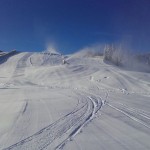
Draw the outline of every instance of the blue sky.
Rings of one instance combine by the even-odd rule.
[[[99,44],[110,43],[123,43],[135,51],[140,52],[150,52],[150,0],[0,0],[0,50],[8,50],[16,49],[19,51],[41,51],[46,49],[47,45],[51,45],[57,48],[60,52],[65,53],[71,53],[90,45],[97,43]]]

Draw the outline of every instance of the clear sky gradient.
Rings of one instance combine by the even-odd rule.
[[[41,51],[46,49],[47,45],[52,45],[56,48],[63,53],[71,53],[90,45],[94,44],[115,43],[124,43],[135,51],[142,52],[150,52],[150,0],[0,0],[0,50],[4,50],[8,51],[13,49],[17,49],[19,51]]]

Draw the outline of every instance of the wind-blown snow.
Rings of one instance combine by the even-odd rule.
[[[5,62],[1,56],[0,57],[1,62],[0,67],[0,149],[5,150],[47,150],[56,149],[75,150],[79,149],[86,150],[92,150],[107,149],[116,150],[139,149],[150,150],[150,144],[149,142],[150,138],[150,74],[142,72],[128,71],[103,62],[102,56],[96,57],[84,56],[79,53],[75,55],[63,56],[58,53],[53,52],[33,53],[29,53],[19,53],[10,57]],[[62,64],[65,58],[66,63]]]

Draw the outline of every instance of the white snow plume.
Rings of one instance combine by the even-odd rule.
[[[98,56],[102,56],[103,54],[104,45],[102,44],[97,44],[93,45],[85,47],[77,52],[78,53],[76,53],[72,56],[81,57],[91,57]]]
[[[53,54],[59,54],[60,56],[60,53],[57,49],[55,45],[56,44],[51,43],[47,43],[49,44],[46,44],[46,52]]]

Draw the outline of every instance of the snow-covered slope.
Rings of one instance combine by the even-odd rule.
[[[139,149],[150,150],[150,145],[149,141],[150,137],[150,73],[130,71],[115,67],[115,66],[104,63],[102,56],[98,57],[84,57],[79,55],[70,55],[66,57],[55,53],[25,53],[20,53],[10,57],[0,65],[0,149],[7,150],[47,150],[56,149],[75,150],[79,149],[86,150],[94,150],[105,149],[118,150]],[[62,64],[65,58],[66,63]]]

